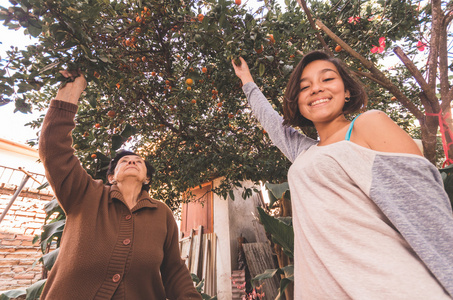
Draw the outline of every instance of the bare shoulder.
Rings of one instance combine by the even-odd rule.
[[[399,153],[407,153],[419,155],[422,155],[417,145],[411,137],[401,128],[384,112],[377,110],[371,110],[364,113],[358,117],[354,125],[354,130],[356,134],[356,138],[364,142],[372,149],[377,151]]]

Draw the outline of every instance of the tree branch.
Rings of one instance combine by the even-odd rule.
[[[315,23],[313,19],[310,11],[306,4],[305,0],[297,0],[298,3],[302,8],[307,16],[308,22],[309,20],[310,26],[317,32],[315,33],[318,40],[319,40],[323,47],[326,51],[327,52],[332,55],[333,54],[332,52],[325,41],[320,34],[316,27]]]
[[[436,112],[439,112],[440,107],[438,103],[438,99],[435,93],[428,84],[423,77],[423,76],[414,64],[406,55],[402,49],[398,45],[393,51],[400,59],[404,64],[409,71],[422,89],[427,101],[432,109]],[[426,105],[425,108],[426,111]]]
[[[435,90],[436,86],[436,79],[438,59],[439,47],[439,41],[440,37],[439,34],[441,26],[441,17],[442,12],[441,7],[441,0],[431,0],[432,14],[431,33],[430,46],[430,50],[428,58],[428,83],[431,90]]]

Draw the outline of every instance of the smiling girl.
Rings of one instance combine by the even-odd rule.
[[[320,51],[314,51],[304,56],[290,77],[283,101],[284,118],[274,110],[255,84],[245,61],[241,58],[241,66],[233,64],[236,75],[242,80],[243,88],[253,112],[273,142],[292,163],[288,173],[293,212],[293,223],[295,235],[295,299],[449,299],[453,291],[453,221],[451,205],[442,185],[441,177],[437,169],[424,157],[410,136],[381,111],[367,111],[350,121],[345,115],[355,113],[366,107],[367,97],[361,84],[353,79],[342,62]],[[313,125],[318,133],[318,140],[309,138],[293,127],[300,128]]]

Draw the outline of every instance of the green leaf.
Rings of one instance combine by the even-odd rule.
[[[258,212],[260,220],[264,227],[266,232],[270,234],[274,242],[282,246],[284,252],[290,257],[294,257],[294,234],[293,227],[288,225],[274,217],[267,214],[261,207],[257,207]]]
[[[47,279],[43,279],[38,281],[26,289],[27,294],[26,299],[27,300],[32,300],[39,299]]]
[[[137,129],[133,126],[127,123],[125,127],[120,134],[122,138],[128,138],[133,135],[137,133]]]
[[[289,187],[288,182],[283,182],[285,183],[277,184],[265,183],[265,186],[268,191],[270,202],[269,207],[273,207],[274,203],[278,201],[279,199],[284,198],[288,200],[289,200]]]
[[[48,243],[49,243],[54,239],[52,238],[60,237],[63,232],[63,231],[65,224],[66,219],[63,219],[43,226],[43,231],[41,235],[41,247],[43,251],[44,251]]]
[[[6,291],[1,293],[0,296],[0,300],[7,300],[14,299],[18,297],[26,295],[26,291],[24,290],[19,289],[15,289],[15,290]]]
[[[112,138],[112,150],[116,151],[117,150],[123,145],[123,143],[127,141],[127,138],[125,138],[120,135],[113,135]]]
[[[260,63],[259,66],[259,76],[263,76],[265,72],[265,65],[262,63]]]
[[[235,199],[233,190],[229,190],[228,194],[229,192],[229,196],[234,202]]]
[[[58,256],[60,249],[61,248],[58,248],[42,256],[42,261],[45,268],[50,271],[52,268]]]
[[[279,268],[275,269],[267,269],[262,273],[255,276],[252,280],[253,281],[260,281],[274,277],[276,275],[282,275],[283,273],[283,271]]]

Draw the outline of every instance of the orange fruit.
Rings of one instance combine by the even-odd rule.
[[[241,0],[235,0],[235,4],[237,5],[241,5]]]
[[[335,48],[336,53],[337,52],[340,52],[342,49],[343,48],[339,45],[338,44]]]
[[[92,155],[91,153],[91,158],[95,159],[96,157],[97,159],[97,156],[94,152]]]
[[[146,62],[148,60],[146,56],[144,56],[140,59],[144,62]]]
[[[391,97],[390,101],[391,100],[392,101],[396,101],[397,99],[395,96]]]
[[[118,89],[122,86],[121,85],[120,83],[117,83],[116,86]]]
[[[203,21],[204,17],[204,15],[200,13],[198,16],[198,19],[201,23]]]
[[[274,44],[275,42],[275,38],[274,40],[273,34],[269,34],[268,36],[269,44]]]
[[[170,83],[169,79],[168,81],[167,79],[165,82],[166,85],[169,85]]]
[[[152,71],[151,74],[153,76],[157,75],[156,74],[156,72]]]
[[[142,30],[141,27],[136,27],[135,30],[136,33],[139,34],[140,34]]]
[[[220,102],[216,104],[218,105],[216,106],[220,107],[224,104],[221,102]]]
[[[205,67],[202,68],[202,73],[206,73],[207,72],[207,68]]]
[[[114,110],[109,110],[107,114],[108,116],[112,118],[115,117],[116,113]]]
[[[188,91],[191,91],[192,88],[189,86],[187,88]]]
[[[191,102],[194,104],[196,103],[196,100],[194,99],[193,98]]]
[[[102,126],[98,123],[97,123],[93,126],[96,128],[100,128]]]
[[[193,80],[191,78],[187,78],[189,79],[186,79],[186,84],[190,86],[193,84]]]
[[[136,22],[141,23],[142,22],[142,18],[139,16],[136,17]]]
[[[256,53],[258,54],[262,53],[264,49],[263,45],[261,45],[261,48],[257,49],[255,49]]]

